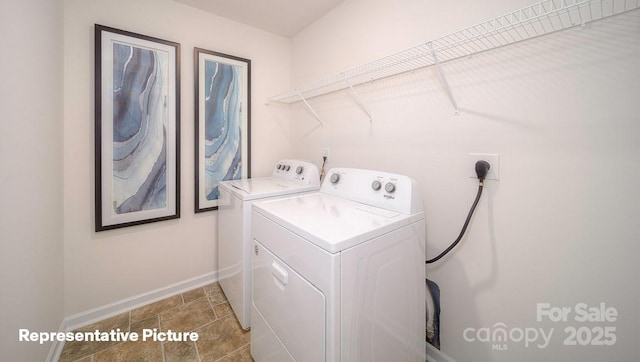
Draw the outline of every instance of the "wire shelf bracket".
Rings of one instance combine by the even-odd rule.
[[[442,85],[453,106],[453,111],[454,115],[458,115],[459,111],[456,100],[454,98],[449,85],[446,77],[439,61],[435,50],[431,42],[428,42],[427,45],[430,50],[431,50],[433,59],[440,77]]]
[[[369,111],[355,89],[358,85],[432,66],[436,67],[444,89],[454,107],[454,114],[458,114],[458,106],[441,65],[446,62],[531,39],[578,26],[584,27],[591,22],[640,8],[640,0],[544,0],[439,38],[368,63],[353,67],[341,72],[303,85],[288,92],[271,97],[268,102],[291,103],[302,101],[317,120],[324,125],[321,119],[309,103],[309,99],[326,94],[347,89],[360,108],[372,119]]]
[[[348,80],[349,79],[344,79],[345,82],[349,88],[350,92],[351,95],[354,100],[360,107],[367,116],[368,116],[370,123],[372,122],[372,118],[371,114],[366,106],[354,88]]]
[[[295,91],[303,102],[306,107],[310,112],[323,127],[324,127],[324,123],[320,117],[314,109],[301,93],[301,92],[296,89]]]

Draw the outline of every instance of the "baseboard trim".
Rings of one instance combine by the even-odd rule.
[[[64,341],[60,341],[54,340],[47,356],[45,360],[47,362],[54,362],[59,360],[62,351],[64,346]],[[66,331],[67,325],[66,319],[64,319],[61,324],[58,331],[63,333]]]
[[[218,280],[218,272],[212,272],[203,275],[160,288],[155,290],[98,307],[66,317],[62,322],[59,331],[62,332],[68,332],[91,324],[117,315],[125,312],[196,288],[210,284]],[[47,361],[58,361],[65,342],[54,342],[47,357]]]
[[[217,272],[212,272],[148,292],[118,301],[67,317],[65,319],[67,327],[66,331],[70,331],[125,312],[166,298],[189,290],[209,284],[217,280]]]

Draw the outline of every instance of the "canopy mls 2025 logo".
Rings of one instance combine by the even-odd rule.
[[[618,317],[617,309],[602,302],[595,306],[591,306],[586,303],[578,303],[574,306],[553,306],[549,303],[537,303],[536,308],[536,322],[572,323],[563,327],[562,333],[557,334],[565,346],[614,346],[617,340],[615,326],[605,324],[616,322]],[[470,327],[463,330],[463,340],[473,343],[491,343],[491,349],[497,351],[508,351],[510,343],[522,343],[526,349],[534,346],[539,349],[548,348],[554,336],[555,328],[531,327],[517,327],[509,328],[506,323],[498,322],[490,327],[474,328]]]

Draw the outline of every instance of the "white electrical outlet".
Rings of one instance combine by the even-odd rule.
[[[477,161],[483,160],[489,162],[490,168],[485,179],[488,180],[499,180],[500,172],[500,154],[471,153],[469,155],[469,163],[468,167],[470,178],[477,178],[475,170],[475,165]]]
[[[329,148],[324,148],[323,151],[323,157],[326,157],[328,160],[329,156]]]

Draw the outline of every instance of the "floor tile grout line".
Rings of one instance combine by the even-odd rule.
[[[199,362],[201,362],[201,359],[199,350],[196,342],[194,342],[196,341],[192,342],[195,348],[196,354],[198,361]]]
[[[236,352],[248,345],[251,343],[246,343],[248,344],[245,344],[232,351],[218,359],[213,362],[215,362],[220,361]]]
[[[210,325],[219,321],[221,319],[217,319],[213,321],[211,321],[197,328],[193,329],[193,333],[194,332],[198,330],[200,330]]]
[[[220,319],[215,311],[215,309],[212,303],[211,302],[210,298],[207,297],[207,300],[210,307],[213,312],[215,317],[216,317],[216,320],[219,320]]]
[[[211,304],[211,302],[210,298],[206,295],[205,296],[195,299],[187,303],[184,302],[184,298],[182,304],[159,312],[158,315],[166,313],[174,310],[183,306],[189,305],[194,303],[203,298],[207,299],[211,307],[223,304],[228,303],[228,301],[222,301],[218,303],[214,304]],[[171,298],[177,296],[175,295],[168,298],[166,299]]]

